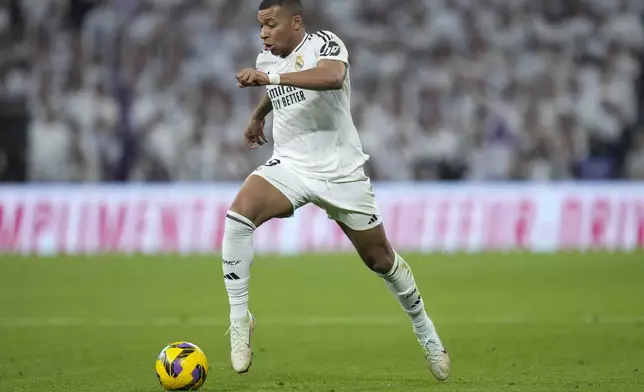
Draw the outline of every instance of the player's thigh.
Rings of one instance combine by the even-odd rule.
[[[368,267],[377,272],[388,272],[393,264],[395,255],[388,241],[381,219],[380,213],[370,180],[361,169],[344,179],[326,184],[328,189],[317,193],[316,204],[325,209],[329,218],[337,222],[351,241],[360,256]]]
[[[320,181],[316,187],[315,197],[315,201],[317,205],[325,210],[329,218],[342,223],[347,227],[355,231],[365,231],[376,227],[381,223],[380,212],[376,202],[376,198],[370,180],[364,173],[361,168],[344,179],[326,182]]]
[[[282,165],[273,165],[274,162],[270,161],[267,165],[261,166],[252,173],[245,181],[230,207],[231,210],[249,219],[258,227],[268,220],[275,218],[283,218],[292,216],[295,210],[308,202],[308,194],[301,181],[287,168]]]

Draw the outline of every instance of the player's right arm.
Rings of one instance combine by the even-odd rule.
[[[273,110],[272,103],[268,95],[269,94],[265,94],[261,101],[253,112],[252,117],[254,119],[262,120]]]
[[[268,141],[264,133],[265,118],[272,110],[272,104],[268,94],[266,94],[256,108],[252,114],[248,125],[244,134],[245,145],[250,148],[254,149],[267,143]]]
[[[262,99],[253,112],[250,120],[244,135],[245,145],[250,148],[256,148],[269,142],[264,134],[265,117],[273,110],[272,103],[267,93],[262,98]],[[267,64],[266,53],[262,52],[258,55],[256,62],[256,69],[262,69],[271,65]],[[244,70],[237,74],[238,85],[241,87],[246,77],[246,71]]]

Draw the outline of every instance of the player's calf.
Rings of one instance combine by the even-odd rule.
[[[252,351],[250,345],[250,336],[254,327],[254,319],[248,310],[250,272],[254,254],[253,243],[253,236],[255,229],[268,220],[290,212],[292,205],[289,200],[266,180],[258,176],[251,175],[245,182],[226,214],[222,248],[222,263],[225,286],[229,297],[231,326],[229,330],[231,342],[231,360],[234,370],[240,373],[246,372],[250,366],[252,358]]]
[[[423,299],[415,281],[411,268],[403,258],[396,254],[393,266],[390,271],[384,274],[380,274],[389,290],[398,300],[403,309],[410,317],[416,337],[422,348],[430,370],[434,377],[438,380],[443,381],[449,377],[450,359],[432,321],[426,312]]]
[[[342,224],[340,225],[351,240],[366,265],[383,279],[387,288],[397,299],[403,309],[411,319],[414,331],[423,351],[431,372],[436,379],[443,381],[449,377],[450,359],[432,321],[427,314],[425,310],[423,299],[417,286],[411,269],[407,262],[394,251],[388,241],[382,225],[363,231],[355,231]]]
[[[228,295],[230,307],[230,317],[231,323],[228,331],[230,334],[231,362],[233,369],[239,373],[247,371],[250,366],[252,358],[252,353],[250,345],[250,335],[252,331],[252,317],[248,311],[250,269],[253,258],[253,251],[252,236],[256,227],[251,220],[233,211],[228,211],[226,215],[225,227],[222,248],[222,262],[225,285]]]
[[[396,255],[394,251],[388,243],[384,242],[385,243],[376,243],[362,251],[361,258],[367,267],[374,272],[380,274],[386,274],[393,268],[395,261]]]
[[[222,249],[222,263],[226,289],[229,297],[231,322],[247,315],[250,272],[254,254],[252,237],[256,228],[267,220],[284,213],[292,208],[290,201],[267,181],[259,176],[251,175],[245,182],[235,199],[226,215]]]
[[[247,316],[250,272],[254,253],[252,236],[256,228],[252,221],[240,214],[231,210],[227,212],[225,219],[225,226],[222,247],[222,266],[225,284],[229,299],[231,321]]]
[[[395,261],[396,255],[386,238],[383,226],[380,225],[368,230],[362,231],[354,231],[344,224],[338,223],[350,239],[364,263],[369,269],[378,274],[385,274],[392,270]]]

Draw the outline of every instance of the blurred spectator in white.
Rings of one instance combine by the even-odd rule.
[[[326,29],[337,33],[349,48],[352,71],[353,112],[366,152],[372,156],[368,166],[376,180],[465,179],[472,181],[598,179],[622,177],[636,171],[641,153],[630,140],[631,130],[642,124],[641,62],[644,55],[643,0],[375,0],[304,0],[308,30]],[[201,181],[240,180],[270,156],[270,145],[252,152],[244,148],[242,135],[251,111],[263,93],[262,89],[239,90],[233,78],[238,69],[253,65],[261,47],[255,17],[257,1],[196,0],[188,2],[176,0],[18,0],[25,18],[21,23],[14,9],[0,6],[0,47],[6,47],[0,79],[4,94],[28,94],[36,126],[43,127],[47,101],[74,131],[69,139],[88,169],[73,173],[59,173],[59,178],[92,181],[113,179],[115,169],[136,181]],[[265,130],[270,139],[270,120]]]
[[[77,134],[69,123],[61,119],[50,104],[46,102],[43,112],[32,123],[29,129],[29,142],[30,178],[34,181],[50,182],[55,181],[74,181],[80,179],[81,175],[76,149],[77,145]]]

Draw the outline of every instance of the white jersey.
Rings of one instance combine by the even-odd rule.
[[[256,66],[258,70],[270,74],[295,72],[314,68],[320,60],[325,59],[343,61],[347,67],[347,72],[342,89],[323,91],[305,90],[293,87],[269,85],[267,91],[273,106],[273,119],[274,159],[278,159],[284,164],[313,178],[328,180],[341,178],[351,173],[363,165],[369,158],[363,151],[359,136],[351,115],[348,51],[342,41],[334,34],[327,31],[322,31],[312,34],[306,34],[300,45],[286,58],[275,56],[269,51],[264,51],[258,55]]]

